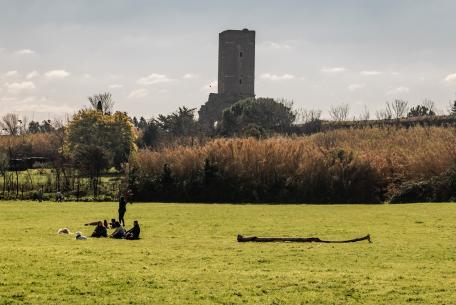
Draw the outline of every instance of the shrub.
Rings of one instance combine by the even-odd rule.
[[[391,203],[402,203],[425,202],[438,202],[455,201],[456,197],[456,170],[450,169],[442,174],[424,181],[410,182],[406,182],[400,186],[396,192],[392,196],[390,200]]]
[[[248,98],[237,102],[223,111],[222,116],[220,132],[224,135],[237,135],[250,136],[252,131],[255,138],[259,133],[289,130],[297,115],[292,110],[290,105],[282,101],[276,101],[270,98]]]
[[[130,161],[129,187],[140,200],[228,202],[318,202],[326,203],[345,202],[377,202],[398,194],[409,185],[429,180],[446,172],[450,168],[456,168],[456,152],[455,133],[452,129],[436,127],[417,127],[408,129],[394,128],[371,128],[351,130],[338,130],[301,137],[280,137],[264,139],[247,138],[239,139],[217,139],[197,146],[176,146],[154,150],[140,150]],[[425,200],[442,200],[437,195],[444,192],[442,187],[437,191],[433,187],[434,193]],[[163,180],[165,163],[168,179]],[[409,192],[420,192],[415,185]],[[413,200],[417,200],[422,197],[415,196]]]
[[[319,202],[323,203],[336,202],[378,202],[380,193],[379,177],[375,170],[365,161],[360,160],[352,153],[341,150],[321,151],[301,145],[293,145],[293,141],[289,139],[256,140],[251,138],[242,140],[216,140],[201,147],[181,147],[156,151],[140,150],[131,163],[132,169],[129,179],[130,187],[138,200],[224,202]]]

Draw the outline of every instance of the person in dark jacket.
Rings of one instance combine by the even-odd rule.
[[[139,224],[137,220],[135,220],[134,223],[133,228],[132,228],[125,233],[125,238],[129,240],[132,240],[139,239],[140,233],[140,228]]]
[[[109,224],[111,229],[115,229],[116,228],[121,225],[120,224],[120,223],[114,219],[111,219],[111,222]]]
[[[125,225],[125,223],[124,216],[126,212],[126,205],[127,203],[124,196],[121,196],[119,202],[118,215],[119,213],[119,223],[121,223],[124,227]]]
[[[108,236],[106,227],[105,227],[101,221],[100,220],[95,228],[94,232],[92,233],[91,237],[95,237],[97,238],[102,237],[106,237]]]

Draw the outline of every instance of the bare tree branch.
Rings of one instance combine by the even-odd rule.
[[[3,132],[5,132],[10,135],[17,135],[20,133],[20,129],[21,125],[20,120],[17,114],[9,113],[7,113],[2,117],[0,122],[0,126]]]
[[[343,121],[347,120],[349,114],[350,106],[347,104],[344,104],[336,106],[331,106],[329,112],[329,114],[332,120],[337,121]]]
[[[396,99],[391,105],[392,112],[394,116],[394,118],[398,119],[404,117],[406,114],[408,110],[408,102],[404,100],[402,100]],[[387,105],[389,106],[388,102]]]
[[[365,104],[362,112],[359,117],[359,120],[362,120],[366,121],[370,119],[370,112],[367,106]]]
[[[320,119],[322,112],[321,110],[309,109],[311,110],[302,109],[298,109],[296,112],[296,123],[300,124],[304,124],[315,121],[320,120]]]
[[[424,106],[428,109],[429,112],[434,112],[434,113],[436,112],[435,103],[435,102],[429,99],[425,99],[422,104]]]
[[[88,97],[88,99],[93,109],[102,111],[104,115],[105,114],[109,114],[112,113],[115,102],[112,100],[112,96],[110,92],[106,92],[104,93],[98,94]]]

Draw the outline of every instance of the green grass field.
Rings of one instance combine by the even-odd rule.
[[[126,217],[129,226],[137,218],[142,226],[142,239],[138,241],[99,239],[76,241],[73,236],[60,236],[56,234],[58,228],[67,226],[73,231],[81,230],[85,235],[90,235],[92,227],[83,227],[84,222],[115,217],[117,207],[115,203],[64,203],[0,202],[1,215],[0,230],[0,304],[376,304],[456,304],[456,204],[372,205],[252,205],[138,204],[128,205]],[[345,239],[371,234],[374,243],[336,244],[306,244],[278,243],[272,244],[236,243],[237,233],[261,236],[315,236],[328,239]]]

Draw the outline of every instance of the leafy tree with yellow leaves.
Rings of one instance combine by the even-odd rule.
[[[136,149],[135,142],[137,135],[129,117],[126,113],[118,112],[111,115],[98,111],[89,109],[83,109],[76,113],[66,128],[64,151],[65,154],[70,157],[76,167],[84,174],[88,175],[93,181],[98,180],[103,171],[113,166],[119,169],[122,163],[127,162],[132,152]],[[96,185],[94,185],[94,193],[96,193]]]

